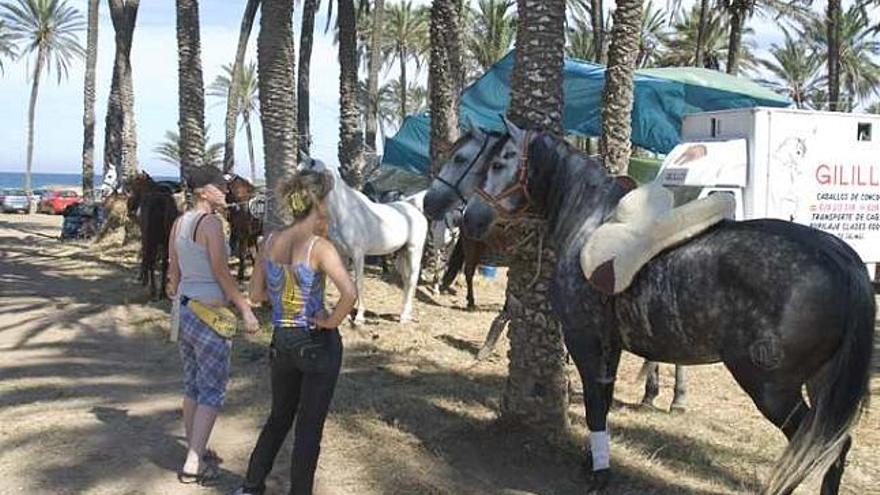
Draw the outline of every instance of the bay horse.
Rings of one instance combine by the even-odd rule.
[[[249,181],[235,174],[229,174],[227,181],[227,216],[230,226],[230,249],[239,259],[237,278],[239,282],[244,280],[247,261],[249,258],[253,262],[257,247],[257,241],[263,230],[263,224],[262,219],[253,215],[248,206],[251,200],[256,196],[257,188]]]
[[[476,238],[486,233],[499,215],[514,217],[528,210],[545,218],[557,244],[557,262],[550,290],[551,303],[562,321],[564,342],[582,377],[592,459],[591,488],[606,488],[610,477],[610,443],[606,424],[620,353],[624,349],[651,360],[687,364],[723,363],[760,411],[790,440],[762,492],[771,495],[789,494],[812,472],[824,473],[821,494],[837,495],[851,441],[850,431],[868,402],[876,307],[871,283],[862,260],[848,244],[830,234],[795,223],[771,219],[740,221],[725,220],[688,241],[667,249],[643,266],[627,290],[609,297],[589,284],[580,267],[580,252],[595,229],[606,221],[628,189],[595,160],[581,154],[563,140],[549,134],[525,131],[506,120],[507,134],[490,154],[477,194],[470,198],[462,227]]]
[[[166,183],[157,183],[146,172],[140,171],[129,184],[130,194],[127,201],[127,213],[137,221],[141,235],[141,257],[139,279],[143,285],[149,285],[150,298],[157,299],[164,295],[167,278],[169,239],[173,224],[180,213],[174,197],[176,184]],[[161,271],[161,282],[157,288],[155,271],[158,266]]]
[[[309,157],[303,157],[302,168],[327,173],[333,178],[333,187],[327,198],[331,218],[330,237],[341,253],[353,263],[358,294],[357,311],[354,322],[359,325],[365,321],[364,272],[364,258],[368,255],[380,255],[397,254],[397,267],[403,281],[404,291],[403,305],[400,315],[400,323],[412,321],[412,309],[428,227],[426,218],[414,203],[406,200],[383,204],[373,203],[362,193],[348,186],[342,178],[338,168]]]
[[[464,211],[469,197],[475,193],[484,175],[489,162],[489,157],[497,153],[507,140],[506,134],[492,131],[485,131],[471,124],[468,129],[453,146],[453,150],[441,169],[432,182],[423,201],[423,211],[429,219],[445,218],[449,212]],[[659,367],[657,363],[647,360],[638,376],[645,376],[645,392],[641,401],[642,405],[651,408],[659,392]],[[676,363],[674,392],[670,410],[674,412],[684,412],[687,389],[684,368]],[[494,328],[486,342],[494,342],[503,328],[504,322],[510,316],[505,314]]]

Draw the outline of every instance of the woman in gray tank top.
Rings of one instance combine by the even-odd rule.
[[[230,362],[230,341],[223,338],[197,317],[188,306],[190,301],[197,301],[208,306],[221,307],[231,302],[239,311],[248,332],[256,332],[259,326],[248,301],[239,290],[228,269],[228,254],[221,221],[216,212],[225,206],[226,183],[221,172],[212,166],[205,166],[191,170],[187,182],[194,195],[195,204],[176,221],[171,233],[170,246],[170,266],[167,292],[181,299],[179,344],[184,371],[183,416],[187,442],[187,457],[177,477],[181,483],[206,483],[216,478],[220,472],[207,454],[206,446],[219,410],[225,398]]]

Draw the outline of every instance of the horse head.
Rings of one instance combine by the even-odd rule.
[[[436,220],[442,219],[445,213],[456,207],[462,208],[478,186],[482,178],[487,161],[487,157],[491,155],[494,148],[507,140],[507,135],[495,132],[486,132],[475,126],[471,125],[465,133],[454,145],[448,157],[443,163],[439,172],[434,178],[424,199],[424,213],[429,219]]]
[[[239,203],[248,201],[255,196],[256,187],[248,180],[236,174],[226,174],[227,187],[228,197],[231,201],[228,200],[229,203]]]
[[[465,235],[482,240],[487,237],[499,214],[506,216],[513,216],[522,212],[529,207],[530,200],[526,186],[529,174],[527,157],[528,147],[534,135],[520,128],[505,118],[503,118],[507,131],[506,135],[486,154],[484,167],[475,176],[476,182],[473,193],[469,199],[462,225]]]

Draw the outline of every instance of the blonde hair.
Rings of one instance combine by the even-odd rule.
[[[283,209],[294,221],[306,218],[319,203],[328,195],[332,188],[332,179],[328,174],[310,170],[305,170],[299,172],[291,178],[283,180],[277,188],[277,196]]]

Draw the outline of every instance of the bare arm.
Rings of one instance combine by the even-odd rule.
[[[263,254],[264,246],[260,246],[255,257],[253,270],[251,277],[249,288],[249,296],[251,301],[258,304],[268,300],[266,289],[265,276],[265,270],[263,260]]]
[[[177,296],[181,275],[179,264],[179,260],[176,247],[176,239],[180,223],[180,216],[175,222],[172,228],[169,239],[169,259],[168,276],[166,284],[166,294],[170,297]]]
[[[350,313],[357,299],[357,291],[353,281],[352,281],[344,264],[334,246],[329,242],[322,238],[316,242],[314,249],[319,270],[325,273],[331,280],[340,292],[340,297],[332,314],[326,318],[317,318],[314,323],[321,328],[333,329],[338,327]]]

